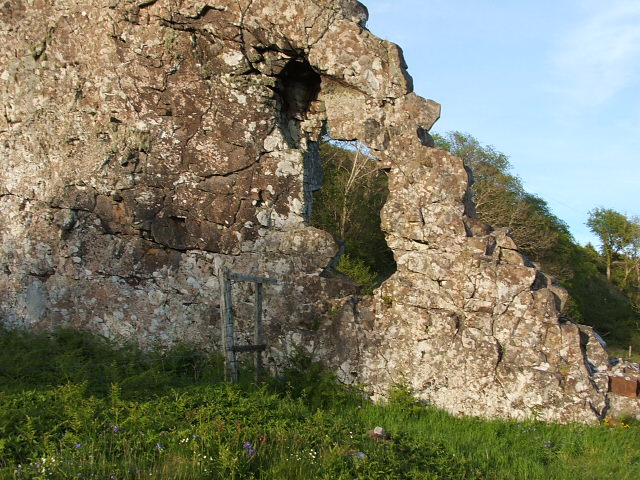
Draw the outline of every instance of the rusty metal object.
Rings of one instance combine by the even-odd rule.
[[[627,379],[623,377],[611,376],[609,379],[609,392],[619,395],[634,398],[638,396],[638,379]]]

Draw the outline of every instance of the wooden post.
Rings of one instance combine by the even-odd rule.
[[[262,345],[264,340],[262,320],[263,283],[261,282],[255,284],[255,302],[256,306],[255,325],[255,334],[254,341],[255,345]],[[262,350],[256,350],[255,353],[254,365],[255,371],[255,378],[258,383],[261,379],[263,366],[262,363]]]
[[[220,307],[221,313],[221,325],[222,347],[225,360],[225,377],[231,381],[236,382],[238,378],[236,356],[234,340],[234,328],[231,289],[231,280],[228,268],[220,269],[221,301]]]
[[[237,358],[235,349],[233,312],[232,303],[231,281],[228,270],[225,269],[225,298],[226,320],[226,325],[225,332],[227,349],[226,354],[227,362],[229,366],[230,378],[232,382],[238,382]]]
[[[226,294],[225,269],[221,267],[218,271],[218,278],[220,294],[220,323],[221,345],[221,351],[224,358],[224,379],[228,381],[227,349],[226,336],[227,313],[226,304]]]

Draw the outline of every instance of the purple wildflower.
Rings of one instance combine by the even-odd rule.
[[[246,454],[250,457],[253,457],[255,454],[255,449],[254,449],[249,441],[245,441],[243,445],[243,449],[244,449]]]
[[[163,447],[161,443],[159,441],[156,445],[156,448],[158,451],[162,451],[163,449]]]
[[[80,449],[82,447],[82,443],[80,442],[79,442],[75,444],[74,447],[76,449]]]

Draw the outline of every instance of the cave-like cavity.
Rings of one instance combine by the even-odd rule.
[[[297,58],[288,62],[279,75],[280,85],[280,93],[282,101],[282,113],[285,126],[291,120],[303,121],[308,111],[312,101],[316,99],[320,90],[321,78],[319,74],[315,72],[307,60],[302,58]]]

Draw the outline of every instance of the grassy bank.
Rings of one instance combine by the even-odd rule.
[[[220,361],[179,348],[167,353],[143,353],[133,348],[115,349],[97,338],[64,330],[48,337],[0,332],[0,478],[129,479],[145,478],[184,479],[441,479],[569,479],[640,478],[640,429],[634,426],[561,426],[532,422],[523,423],[454,418],[437,409],[417,405],[399,388],[387,406],[371,405],[358,392],[337,386],[319,367],[300,356],[282,378],[257,386],[248,379],[237,386],[223,382]],[[388,439],[374,439],[368,432],[380,425],[391,435]]]

